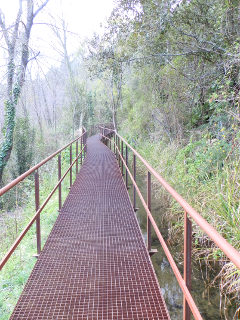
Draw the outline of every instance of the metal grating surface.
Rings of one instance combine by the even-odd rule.
[[[88,154],[75,182],[71,189],[55,224],[10,319],[65,319],[112,320],[119,319],[123,320],[132,319],[170,319],[136,218],[114,155],[107,147],[100,142],[98,135],[88,139]]]

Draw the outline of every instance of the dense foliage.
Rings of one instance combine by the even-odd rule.
[[[102,38],[94,38],[91,43],[89,63],[92,74],[107,83],[113,116],[113,121],[117,127],[136,147],[191,204],[200,211],[207,220],[237,248],[240,249],[239,186],[240,169],[239,164],[239,123],[240,119],[239,98],[240,83],[239,74],[240,8],[239,1],[210,1],[203,0],[181,1],[153,0],[120,0],[109,20],[107,30]],[[220,252],[211,242],[207,241],[199,228],[194,228],[196,256],[209,260],[219,260],[221,268],[222,290],[230,297],[235,296],[238,305],[240,290],[239,273],[230,263],[226,263]],[[166,216],[171,222],[170,236],[177,241],[182,230],[182,214],[174,202],[159,192],[159,197],[165,202]]]
[[[60,35],[61,28],[56,28],[55,32],[63,47],[64,55],[60,66],[51,68],[45,76],[34,79],[27,78],[19,102],[13,144],[13,152],[4,177],[4,183],[26,170],[33,163],[38,161],[78,132],[79,127],[83,125],[89,129],[96,124],[111,122],[162,175],[187,200],[236,248],[240,250],[240,191],[239,187],[240,171],[239,151],[240,139],[239,129],[240,123],[240,61],[239,57],[240,43],[240,5],[238,0],[118,0],[102,36],[96,35],[90,40],[82,43],[79,52],[68,57],[66,34]],[[214,281],[219,283],[229,302],[233,300],[239,311],[240,289],[239,272],[204,235],[198,227],[194,226],[194,254],[200,261],[204,260],[211,267],[217,260],[220,271]],[[157,193],[165,212],[164,218],[168,224],[168,236],[172,243],[177,243],[181,238],[183,222],[182,210],[157,186]],[[14,212],[15,194],[9,196],[5,209]],[[22,207],[28,207],[25,202]]]
[[[27,171],[31,166],[33,162],[34,154],[34,148],[35,134],[34,129],[30,126],[30,122],[28,118],[28,117],[24,118],[18,118],[16,122],[15,134],[14,139],[15,139],[16,159],[16,177]]]

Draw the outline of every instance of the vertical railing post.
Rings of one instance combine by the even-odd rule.
[[[84,129],[83,140],[83,159],[85,159],[85,131]]]
[[[191,291],[191,266],[192,246],[192,223],[190,219],[189,219],[186,210],[184,213],[184,277],[185,283],[188,288],[189,291]],[[184,303],[183,310],[183,319],[186,320],[190,320],[191,316],[191,311],[189,306],[185,298],[184,297],[183,305]]]
[[[121,141],[121,152],[122,160],[123,158],[123,141]],[[123,170],[123,160],[121,162],[121,167],[122,177],[124,175]]]
[[[82,148],[83,146],[83,161],[85,158],[85,129],[83,129],[82,143],[83,144]]]
[[[117,135],[116,137],[116,155],[117,161],[119,159],[118,150],[118,139],[119,139]]]
[[[84,134],[84,158],[85,160],[87,149],[87,144],[86,146],[87,138],[87,131],[85,131]]]
[[[76,159],[78,156],[78,139],[76,142]],[[78,160],[77,158],[76,165],[76,176],[78,173]]]
[[[120,168],[120,160],[121,162],[120,153],[120,139],[118,136],[118,154],[119,166]]]
[[[61,152],[58,156],[58,181],[60,181],[61,177]],[[61,187],[61,183],[60,183],[58,188],[59,204],[59,211],[61,210],[62,206],[62,200]]]
[[[114,149],[113,147],[114,151],[115,156],[116,154],[116,135],[114,131]]]
[[[133,176],[135,183],[136,181],[136,156],[137,155],[133,154]],[[136,189],[134,185],[133,186],[133,208],[135,212],[136,210]]]
[[[70,146],[70,167],[72,164],[72,143]],[[70,169],[70,188],[72,185],[72,166]]]
[[[151,174],[148,170],[147,179],[147,205],[150,212],[151,212]],[[148,216],[147,219],[147,248],[150,253],[151,250],[151,222]]]
[[[38,210],[40,205],[39,188],[39,175],[38,171],[35,171],[34,177],[35,179],[35,205],[36,213]],[[40,215],[38,215],[36,219],[36,229],[37,247],[37,255],[39,255],[41,251],[41,237],[40,220]]]
[[[128,173],[127,169],[128,167],[128,149],[127,144],[125,150],[125,156],[126,166],[125,175],[126,173],[125,179],[126,183],[126,187],[128,190]]]
[[[81,135],[81,158],[80,163],[82,167],[82,154],[83,142],[83,138]]]

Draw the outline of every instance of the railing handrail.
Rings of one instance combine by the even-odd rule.
[[[84,147],[83,147],[78,155],[74,160],[71,165],[64,174],[61,178],[57,183],[50,193],[41,206],[37,211],[35,214],[28,223],[27,225],[22,231],[11,247],[3,258],[1,262],[0,260],[0,270],[1,270],[8,260],[12,254],[18,246],[25,235],[36,220],[37,218],[43,210],[57,189],[68,173],[73,166],[75,164],[81,153],[84,149]]]
[[[111,149],[111,137],[114,136],[114,152],[118,160],[122,175],[123,175],[123,163],[126,170],[126,187],[128,190],[128,176],[130,177],[133,185],[133,208],[136,212],[136,190],[147,214],[147,249],[151,255],[151,226],[152,226],[160,242],[172,269],[184,295],[183,304],[183,320],[191,320],[191,311],[195,319],[202,320],[202,317],[191,294],[191,269],[192,237],[192,223],[188,216],[188,214],[196,223],[213,241],[240,270],[240,253],[234,248],[198,213],[162,178],[140,154],[122,137],[114,130],[104,127],[100,127],[102,136],[107,146],[108,139],[110,142],[109,148]],[[184,209],[184,271],[182,276],[162,235],[151,213],[151,175],[153,175],[160,183]],[[140,159],[147,169],[148,170],[147,179],[147,203],[136,183],[136,158]],[[133,175],[131,172],[128,165],[128,147],[133,153]],[[123,143],[125,143],[125,156],[124,158]]]
[[[199,311],[186,284],[182,277],[178,268],[166,244],[150,211],[147,204],[142,195],[133,176],[132,175],[117,145],[115,144],[116,149],[118,152],[118,154],[124,164],[125,167],[128,173],[137,192],[145,210],[146,210],[147,215],[151,222],[158,238],[166,255],[178,282],[186,299],[195,318],[199,320],[203,320]]]
[[[78,137],[42,161],[14,180],[3,188],[0,191],[2,191],[1,195],[5,193],[15,186],[24,179],[54,157],[70,146],[70,165],[67,170],[63,175],[59,177],[58,181],[48,196],[40,207],[37,206],[35,215],[31,218],[27,225],[22,231],[8,251],[5,255],[0,262],[0,270],[2,269],[18,246],[30,228],[37,219],[40,219],[40,214],[43,210],[57,189],[61,188],[61,184],[64,179],[70,170],[70,187],[72,183],[72,169],[74,164],[76,163],[76,172],[77,170],[78,160],[81,155],[81,160],[82,158],[82,154],[84,150],[84,155],[85,157],[86,147],[86,139],[87,132],[84,128],[84,132]],[[72,146],[75,141],[76,143],[76,157],[72,162]],[[82,148],[78,154],[77,143],[81,138],[81,144]],[[61,153],[59,156],[61,160]],[[36,188],[35,190],[35,197],[36,195]],[[59,198],[59,204],[61,201]],[[37,231],[37,237],[38,235],[38,229]],[[61,168],[61,161],[60,166]],[[36,197],[35,200],[36,202]]]
[[[86,134],[86,132],[85,130],[82,134],[75,139],[49,156],[31,168],[27,171],[22,174],[2,188],[0,190],[0,196],[1,196],[18,184],[18,183],[22,181],[31,174],[38,169],[43,165],[60,153],[72,144],[78,140]]]
[[[120,136],[116,130],[110,129],[104,127],[105,130],[114,131],[117,136],[129,147],[132,151],[142,162],[148,170],[160,183],[173,197],[190,216],[195,222],[212,240],[224,253],[236,267],[240,270],[240,254],[231,244],[227,242],[227,240],[220,235],[215,228],[210,225],[193,207],[188,204],[186,200],[171,187],[160,174],[157,173],[151,166],[122,136]]]

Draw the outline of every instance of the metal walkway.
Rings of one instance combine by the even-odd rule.
[[[99,136],[95,136],[88,139],[87,147],[88,153],[83,165],[61,211],[11,317],[11,319],[78,319],[99,320],[156,319],[170,319],[168,314],[149,255],[146,249],[142,235],[114,154],[99,140]]]

